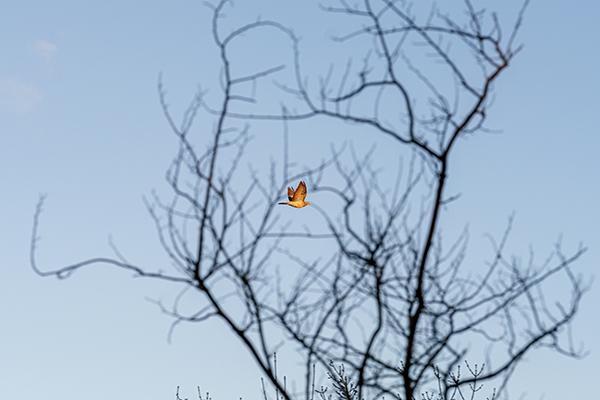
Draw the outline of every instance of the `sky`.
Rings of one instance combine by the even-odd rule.
[[[211,10],[200,1],[22,1],[5,3],[0,18],[0,311],[0,398],[57,399],[170,399],[180,385],[182,397],[196,398],[196,385],[216,400],[261,397],[260,373],[244,349],[218,321],[179,326],[168,343],[170,320],[149,299],[170,299],[177,289],[165,284],[131,278],[131,274],[102,264],[78,272],[66,280],[38,277],[29,266],[29,251],[33,214],[40,194],[48,194],[41,222],[38,261],[42,269],[51,269],[90,257],[111,255],[109,235],[125,255],[142,265],[168,264],[142,199],[156,189],[158,193],[169,193],[163,177],[178,146],[159,105],[157,82],[161,72],[173,115],[180,117],[200,84],[211,101],[219,94],[219,57],[210,34]],[[600,260],[600,217],[596,206],[600,198],[598,150],[600,146],[597,71],[600,43],[600,3],[591,0],[575,2],[532,0],[518,39],[525,47],[494,87],[494,104],[487,121],[498,133],[479,134],[461,142],[452,160],[450,190],[462,193],[452,206],[452,223],[469,225],[473,258],[489,255],[484,233],[500,234],[512,212],[516,216],[509,246],[524,256],[531,245],[542,260],[560,237],[567,252],[582,243],[589,248],[574,269],[592,284],[573,324],[573,338],[590,353],[582,360],[573,360],[549,351],[534,352],[519,366],[510,386],[510,398],[544,399],[587,398],[600,392],[597,370],[600,363],[600,346],[596,334],[600,327],[600,292],[593,282]],[[328,40],[332,33],[345,31],[340,18],[325,15],[313,1],[302,3],[282,0],[235,4],[226,21],[233,27],[249,7],[265,19],[272,18],[294,29],[306,44]],[[280,127],[254,124],[257,145],[274,155],[282,150],[279,142]],[[248,63],[279,50],[282,42],[265,46],[236,48],[241,59]],[[309,63],[322,57],[323,48],[304,52]],[[303,222],[310,224],[319,214],[306,208]],[[340,129],[321,121],[310,129]],[[499,9],[500,17],[514,15],[515,8]],[[363,144],[360,133],[351,132],[359,149]],[[300,151],[309,151],[311,146],[294,140]],[[288,208],[279,211],[287,218],[295,218]]]

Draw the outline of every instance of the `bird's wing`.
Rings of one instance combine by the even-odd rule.
[[[301,181],[298,186],[293,196],[292,202],[293,201],[298,201],[303,202],[306,197],[307,193],[307,191],[306,186],[304,181]]]
[[[293,198],[295,193],[294,189],[292,187],[288,187],[288,197],[289,201],[292,201]]]

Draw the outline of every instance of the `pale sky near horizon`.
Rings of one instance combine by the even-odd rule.
[[[167,262],[141,198],[152,192],[168,193],[163,176],[178,146],[160,109],[156,80],[161,72],[174,116],[181,116],[200,83],[214,97],[219,94],[217,53],[209,35],[211,12],[200,0],[83,2],[70,0],[24,1],[5,3],[0,18],[0,262],[0,399],[174,399],[176,387],[181,385],[181,397],[195,398],[198,384],[216,400],[261,397],[260,374],[244,349],[220,322],[178,326],[169,345],[166,338],[172,320],[146,299],[170,298],[177,291],[168,285],[131,278],[131,274],[100,264],[78,272],[65,281],[35,276],[28,261],[33,212],[40,193],[49,194],[42,216],[38,260],[42,269],[49,269],[91,257],[111,255],[108,235],[130,259],[148,266]],[[573,2],[532,0],[517,40],[526,46],[497,82],[488,122],[501,133],[479,134],[459,144],[451,166],[451,189],[461,193],[461,198],[449,206],[461,225],[469,224],[472,254],[490,256],[484,233],[500,234],[509,215],[516,213],[510,246],[526,259],[530,244],[543,260],[560,236],[566,252],[573,252],[581,241],[589,249],[573,269],[591,283],[600,263],[600,179],[599,94],[600,3],[592,0]],[[573,341],[590,352],[583,360],[574,360],[543,349],[530,354],[516,371],[509,390],[510,398],[541,399],[591,398],[599,392],[600,347],[596,332],[600,329],[600,293],[597,282],[585,296],[573,326]],[[311,24],[327,23],[316,3],[278,0],[264,18],[277,18],[311,43]],[[513,15],[518,6],[500,10],[500,17]],[[303,208],[308,222],[317,217],[316,211]],[[279,126],[271,132],[251,132],[256,136],[281,133]],[[267,151],[280,152],[279,142]],[[305,57],[320,57],[306,50]],[[484,399],[489,390],[475,398]]]

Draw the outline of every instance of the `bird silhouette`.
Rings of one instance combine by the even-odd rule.
[[[296,190],[293,189],[293,187],[288,187],[288,197],[289,201],[287,202],[277,203],[283,205],[288,205],[297,208],[301,208],[311,204],[303,200],[306,198],[307,192],[306,186],[304,181],[300,181],[300,182]]]

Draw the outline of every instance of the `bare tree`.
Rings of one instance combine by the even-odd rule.
[[[340,363],[357,384],[349,389],[359,399],[390,395],[412,400],[423,386],[437,379],[444,397],[453,397],[462,386],[489,381],[498,382],[500,394],[523,356],[538,348],[548,347],[574,358],[582,355],[563,334],[575,315],[586,288],[570,268],[586,249],[565,254],[558,243],[549,257],[538,266],[531,253],[527,266],[505,253],[512,217],[499,241],[489,237],[494,252],[480,276],[463,272],[468,236],[466,231],[451,242],[441,236],[441,213],[456,197],[445,193],[451,155],[462,138],[484,130],[493,85],[521,48],[514,45],[527,3],[523,4],[507,36],[495,14],[489,15],[465,0],[463,21],[433,8],[421,19],[402,1],[368,0],[352,5],[343,0],[336,6],[323,6],[323,11],[347,16],[359,21],[356,29],[335,40],[342,45],[355,41],[363,53],[360,67],[349,61],[340,74],[333,65],[313,89],[302,70],[300,43],[293,31],[279,23],[260,19],[224,33],[220,27],[228,0],[222,0],[213,8],[212,31],[222,67],[222,94],[219,106],[210,105],[200,89],[178,125],[169,110],[161,78],[159,85],[160,102],[180,148],[165,176],[174,196],[167,203],[154,194],[147,204],[163,247],[175,265],[171,273],[148,270],[126,260],[115,247],[115,258],[94,258],[47,272],[39,269],[34,258],[43,197],[35,214],[31,247],[31,264],[38,275],[65,278],[78,269],[94,263],[110,263],[140,276],[182,283],[182,293],[170,307],[158,302],[162,310],[175,318],[174,326],[181,321],[201,322],[213,317],[221,319],[244,345],[283,398],[297,397],[278,379],[272,360],[281,340],[297,347],[305,369],[304,398],[313,399],[315,363],[337,377]],[[411,154],[410,160],[392,184],[380,184],[381,168],[368,151],[358,155],[351,147],[332,149],[330,157],[314,168],[299,169],[290,159],[287,137],[290,123],[317,117],[358,125],[377,139],[378,133],[392,139],[400,154]],[[270,30],[290,40],[293,80],[279,79],[284,63],[244,74],[232,66],[231,43],[256,30]],[[311,191],[332,193],[340,203],[338,216],[316,207],[329,230],[325,232],[298,231],[277,215],[276,206],[288,186],[306,178]],[[271,121],[282,126],[285,153],[280,169],[274,161],[268,177],[252,172],[244,188],[239,163],[246,159],[252,121]],[[282,105],[278,111],[256,112],[257,96],[247,94],[247,85],[266,85],[272,77],[280,90]],[[471,352],[467,342],[476,341],[488,349],[484,370],[476,368],[472,378],[457,380],[453,372],[466,358],[479,359],[484,355]],[[289,239],[306,247],[310,241],[328,241],[332,250],[328,256],[312,261],[288,248]],[[551,308],[543,292],[547,281],[562,273],[565,291],[571,298]],[[193,314],[182,314],[177,305],[189,289],[202,293],[204,298]],[[301,269],[292,281],[278,275],[276,265],[282,256]],[[194,135],[193,124],[201,112],[215,123],[210,135]]]

